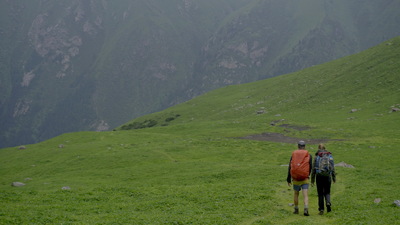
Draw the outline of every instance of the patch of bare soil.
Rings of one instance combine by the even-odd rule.
[[[307,126],[302,126],[287,124],[282,124],[278,126],[281,127],[288,128],[300,131],[308,130],[312,128]]]
[[[302,140],[306,142],[306,144],[314,144],[325,143],[331,141],[343,141],[339,139],[303,139],[295,137],[289,137],[279,133],[264,133],[260,134],[250,135],[245,137],[241,137],[240,139],[244,139],[260,141],[267,141],[283,143],[290,143],[297,144],[298,140]]]

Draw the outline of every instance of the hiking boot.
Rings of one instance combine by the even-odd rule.
[[[293,213],[295,214],[299,214],[299,209],[297,208],[295,208]]]
[[[304,209],[304,216],[309,216],[308,209]]]
[[[331,203],[327,203],[326,208],[327,206],[327,212],[331,212]]]
[[[319,215],[323,215],[324,213],[323,209],[322,211],[321,209],[319,212]]]

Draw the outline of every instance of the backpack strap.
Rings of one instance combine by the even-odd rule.
[[[331,152],[325,151],[324,152],[320,152],[319,151],[318,156],[322,157],[324,154],[331,154]]]

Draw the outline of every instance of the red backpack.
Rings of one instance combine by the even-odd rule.
[[[291,165],[290,163],[291,168],[290,171],[291,177],[295,180],[300,181],[304,180],[309,177],[310,171],[310,163],[309,165],[310,157],[309,152],[306,150],[295,150],[292,154]]]

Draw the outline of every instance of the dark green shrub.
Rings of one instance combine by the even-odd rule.
[[[174,120],[176,118],[172,117],[169,117],[165,119],[165,122],[169,122]]]

